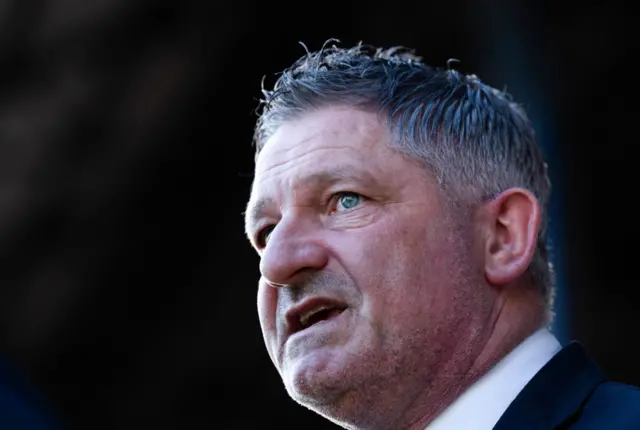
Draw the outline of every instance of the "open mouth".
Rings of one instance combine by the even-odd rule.
[[[317,303],[310,303],[302,308],[288,314],[287,319],[290,329],[292,333],[299,332],[317,324],[334,318],[340,315],[347,307],[331,303]]]
[[[324,306],[321,306],[320,308],[306,312],[300,314],[299,322],[302,330],[322,321],[328,320],[341,314],[344,310],[344,308],[340,308]]]

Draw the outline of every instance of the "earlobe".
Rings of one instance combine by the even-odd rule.
[[[493,285],[505,285],[514,281],[526,271],[532,259],[536,246],[540,223],[541,213],[541,207],[536,197],[530,191],[520,188],[512,188],[503,192],[490,201],[486,203],[486,220],[485,267],[485,275],[488,282]]]

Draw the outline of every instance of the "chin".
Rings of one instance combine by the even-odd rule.
[[[349,400],[349,391],[340,389],[336,386],[316,385],[309,385],[309,379],[302,384],[292,386],[287,386],[287,390],[291,398],[300,405],[319,415],[343,428],[356,428],[349,425],[350,418],[352,418],[351,403]]]
[[[298,358],[292,363],[288,364],[282,376],[288,393],[293,400],[312,410],[323,409],[335,404],[348,391],[349,381],[348,373],[343,362],[339,361],[333,351],[316,351],[303,357]]]
[[[375,388],[363,382],[369,379],[367,373],[372,368],[363,369],[355,362],[350,363],[334,351],[334,353],[325,350],[320,353],[310,354],[297,360],[289,365],[282,376],[289,396],[297,403],[345,429],[366,428],[380,428],[380,426],[370,420],[378,418],[371,415],[371,408],[381,397],[380,392],[375,392]]]
[[[287,387],[290,396],[295,402],[341,427],[345,429],[355,429],[365,427],[375,428],[375,426],[366,425],[371,418],[369,409],[362,411],[362,403],[360,393],[346,388],[339,389],[338,387],[315,386],[309,391],[303,392],[299,391],[295,391],[291,388]]]

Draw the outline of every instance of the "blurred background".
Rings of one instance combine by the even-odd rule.
[[[404,45],[414,47],[427,63],[441,67],[455,57],[457,70],[478,75],[487,83],[508,90],[529,112],[550,165],[554,190],[551,212],[554,259],[558,272],[555,331],[562,340],[579,339],[612,378],[640,385],[640,351],[635,348],[640,326],[636,273],[640,230],[633,206],[637,199],[638,86],[632,64],[639,52],[636,6],[630,1],[428,1],[301,3],[242,1],[0,0],[0,350],[46,397],[70,429],[333,428],[329,423],[289,400],[264,348],[256,314],[257,258],[244,238],[242,215],[253,173],[251,138],[262,75],[272,84],[274,75],[304,53],[299,41],[316,51],[328,37],[338,38],[345,44]]]

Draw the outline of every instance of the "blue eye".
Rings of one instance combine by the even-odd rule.
[[[362,197],[355,193],[344,193],[338,197],[338,205],[341,206],[344,210],[348,210],[353,208],[360,204]]]

